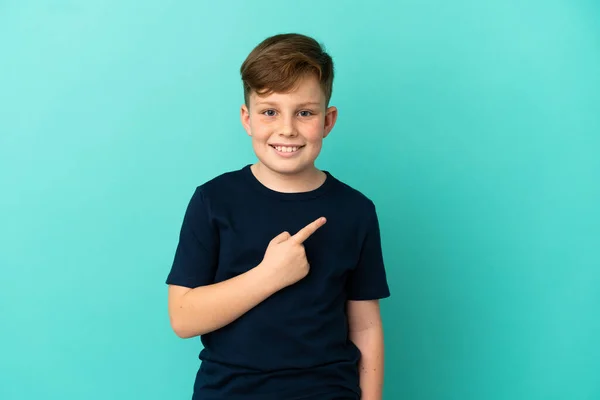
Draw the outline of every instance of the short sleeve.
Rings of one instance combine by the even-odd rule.
[[[371,202],[366,211],[366,231],[362,243],[359,259],[356,267],[350,274],[347,287],[348,293],[348,300],[374,300],[389,297],[390,293],[386,273],[382,251],[379,223],[374,204]]]
[[[217,266],[218,254],[218,234],[211,219],[210,209],[200,186],[194,193],[187,207],[182,224],[172,266],[165,283],[192,288],[213,283]]]

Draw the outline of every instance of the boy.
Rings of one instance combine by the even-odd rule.
[[[241,109],[241,121],[252,142],[258,162],[218,176],[198,187],[192,197],[185,214],[172,268],[168,276],[170,322],[177,335],[186,338],[201,336],[204,347],[200,354],[201,364],[195,380],[193,399],[294,400],[381,399],[383,379],[383,337],[378,300],[389,295],[381,248],[378,220],[373,203],[361,193],[338,180],[327,171],[318,170],[314,163],[321,149],[322,139],[328,135],[336,122],[337,109],[329,105],[334,74],[332,59],[314,39],[299,34],[284,34],[267,38],[251,52],[241,67],[245,101]]]

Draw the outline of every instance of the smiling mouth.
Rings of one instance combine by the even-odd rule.
[[[270,145],[271,147],[280,152],[285,153],[293,153],[305,146],[286,146]]]

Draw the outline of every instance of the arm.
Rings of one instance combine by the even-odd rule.
[[[361,353],[361,358],[359,366],[360,385],[362,392],[361,400],[381,400],[383,392],[384,364],[384,348],[383,331],[379,303],[376,299],[367,301],[348,301],[347,309],[349,320],[349,329],[350,339],[359,349]]]
[[[245,273],[225,281],[192,289],[186,287],[173,285],[169,285],[168,303],[170,322],[174,331],[179,337],[188,338],[204,334],[218,329],[232,322],[263,301],[278,290],[273,281],[270,270],[261,265]]]
[[[261,263],[256,267],[231,279],[214,284],[203,285],[193,289],[176,285],[169,285],[168,307],[171,325],[176,334],[184,339],[209,333],[231,323],[276,292],[302,279],[308,274],[309,266],[303,244],[317,229],[325,223],[325,218],[319,218],[302,229],[294,235],[284,232],[271,240]]]

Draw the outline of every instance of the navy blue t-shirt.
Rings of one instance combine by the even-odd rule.
[[[202,336],[201,364],[196,377],[193,400],[226,400],[360,399],[358,362],[360,357],[359,349],[349,340],[346,301],[378,299],[390,296],[382,254],[378,219],[373,201],[328,173],[325,182],[315,190],[298,193],[279,193],[260,184],[248,165],[238,170],[225,173],[196,188],[185,214],[172,268],[166,283],[192,288],[224,281],[252,269],[261,262],[270,241],[285,230],[293,234],[320,216],[327,217],[327,223],[317,230],[304,244],[310,271],[304,279],[276,293],[227,326]]]

